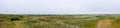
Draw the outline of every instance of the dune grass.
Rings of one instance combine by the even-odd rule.
[[[50,16],[51,15],[47,16],[46,15],[44,16],[45,15],[40,16],[39,14],[39,16],[35,15],[36,16],[32,15],[33,16],[29,15],[0,15],[0,28],[96,28],[97,26],[98,21],[103,20],[104,20],[104,16],[90,16],[92,15],[88,16],[84,15],[86,16],[82,15],[84,16],[79,15],[81,16],[78,16],[74,15],[76,16],[72,15],[71,17],[71,15],[69,16],[70,15],[65,16],[67,15],[63,15],[59,16],[61,15],[56,16],[58,15],[52,16],[54,15]],[[112,22],[112,27],[117,28],[119,28],[120,24],[119,26],[120,22],[120,19],[113,16],[111,20]],[[117,15],[117,17],[118,17],[118,16]],[[12,19],[12,20],[11,21],[11,19]]]

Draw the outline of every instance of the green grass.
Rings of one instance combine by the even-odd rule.
[[[28,15],[0,15],[0,24],[3,24],[1,25],[0,26],[2,26],[5,24],[3,23],[7,23],[5,25],[9,25],[8,26],[10,25],[10,27],[7,27],[10,28],[11,27],[16,28],[96,28],[97,26],[98,21],[103,20],[104,20],[105,16],[106,15],[102,16],[97,16],[93,15],[92,17],[92,15],[88,16],[84,15],[81,16],[73,15],[68,16],[70,15],[57,15],[59,16],[55,15],[56,16],[52,15],[53,16],[48,15],[47,17],[47,15],[43,16],[45,15],[40,16],[39,14],[39,16],[35,15],[36,16]],[[117,28],[119,28],[120,24],[120,18],[117,18],[113,16],[111,16],[112,20],[111,18],[112,23],[112,27]],[[11,21],[12,18],[19,18],[20,20],[15,21]],[[119,17],[118,15],[117,17]],[[14,26],[15,27],[13,27],[13,26]]]

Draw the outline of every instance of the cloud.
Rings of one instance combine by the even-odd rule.
[[[61,13],[65,13],[63,14],[68,13],[80,14],[84,13],[82,14],[87,13],[111,13],[109,12],[113,13],[116,13],[120,11],[117,9],[120,9],[119,6],[120,8],[119,2],[120,4],[119,0],[0,0],[0,5],[1,3],[0,8],[0,13],[16,13],[27,14],[31,13],[35,14],[33,13],[37,14],[35,13],[39,14],[46,13],[46,14],[55,13],[59,13],[57,14]]]

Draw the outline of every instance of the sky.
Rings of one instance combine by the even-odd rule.
[[[120,14],[120,7],[119,9],[120,5],[120,0],[0,0],[0,14]]]

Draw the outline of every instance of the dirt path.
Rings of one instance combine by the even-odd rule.
[[[108,19],[104,20],[100,20],[97,25],[97,28],[111,28],[111,21]]]

